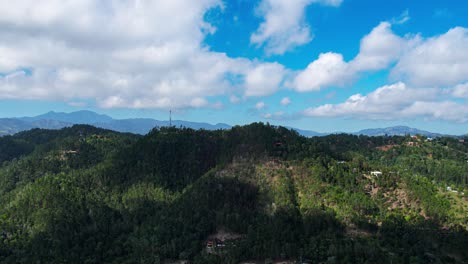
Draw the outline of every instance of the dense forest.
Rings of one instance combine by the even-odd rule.
[[[183,263],[274,263],[278,261],[299,263],[468,263],[468,139],[444,137],[431,139],[420,136],[391,136],[374,137],[339,134],[320,137],[306,138],[291,130],[262,123],[213,131],[168,127],[154,129],[145,136],[121,133],[83,125],[57,130],[35,129],[0,138],[0,263]]]

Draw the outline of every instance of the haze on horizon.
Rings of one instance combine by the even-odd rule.
[[[468,130],[468,3],[461,1],[441,1],[409,2],[401,0],[388,2],[364,0],[279,0],[235,1],[210,0],[188,1],[96,1],[88,0],[64,1],[0,0],[0,117],[35,116],[49,111],[68,112],[87,109],[117,118],[146,117],[165,120],[169,109],[174,110],[177,119],[214,123],[244,124],[259,121],[318,131],[354,131],[365,128],[404,125],[447,134],[466,134]]]

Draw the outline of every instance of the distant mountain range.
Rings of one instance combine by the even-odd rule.
[[[429,131],[421,130],[418,129],[405,126],[395,126],[393,127],[383,128],[365,129],[353,134],[359,135],[376,136],[382,136],[387,135],[391,136],[396,135],[415,135],[417,134],[429,137],[437,137],[444,136],[443,134],[430,132]]]
[[[109,116],[100,114],[90,111],[85,110],[69,113],[51,112],[33,117],[7,118],[0,118],[0,136],[14,134],[18,132],[35,128],[54,129],[58,129],[76,124],[87,124],[102,128],[108,129],[121,132],[127,132],[139,134],[145,134],[155,127],[169,126],[169,121],[164,121],[147,118],[115,119]],[[373,136],[391,135],[413,135],[418,134],[430,137],[437,137],[443,135],[405,126],[394,126],[396,127],[366,129],[349,134]],[[215,130],[218,129],[228,129],[232,126],[223,123],[213,124],[198,122],[193,122],[178,120],[173,120],[171,125],[199,129]],[[295,130],[300,134],[307,137],[328,135],[332,133],[321,133],[313,131],[291,128]]]
[[[33,117],[7,118],[0,118],[0,136],[7,135],[34,128],[53,129],[58,129],[71,126],[75,124],[87,124],[102,128],[108,129],[121,132],[127,132],[139,134],[145,134],[155,127],[169,126],[169,121],[162,121],[153,119],[145,118],[119,119],[114,119],[109,116],[100,114],[90,111],[80,111],[69,113],[55,112],[51,112]],[[181,120],[173,120],[171,125],[199,129],[203,128],[208,130],[227,129],[232,126],[220,123],[215,125],[207,123],[183,121]]]

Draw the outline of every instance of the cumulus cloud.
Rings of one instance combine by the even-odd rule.
[[[251,69],[246,75],[245,82],[246,87],[245,96],[263,96],[272,94],[278,90],[285,74],[285,69],[283,65],[276,63],[263,63]]]
[[[406,48],[413,42],[416,41],[412,38],[405,39],[398,36],[391,30],[391,24],[388,22],[382,22],[361,40],[359,53],[349,64],[352,72],[356,73],[366,71],[373,71],[387,68],[390,64],[398,59]]]
[[[404,83],[400,82],[395,84],[383,86],[366,95],[356,94],[349,97],[345,102],[338,104],[327,104],[313,108],[306,109],[303,114],[307,116],[330,117],[342,116],[363,119],[393,119],[417,117],[424,117],[443,120],[460,122],[462,123],[468,121],[468,105],[456,103],[445,99],[445,90],[434,88],[413,88],[409,87]]]
[[[468,54],[464,51],[468,49],[468,29],[458,27],[450,30],[443,35],[425,40],[416,35],[404,38],[398,36],[391,31],[391,24],[387,22],[382,22],[367,35],[361,41],[359,54],[350,62],[345,62],[341,54],[331,53],[322,54],[303,71],[298,74],[294,82],[294,88],[299,91],[307,91],[318,90],[327,86],[341,86],[352,81],[360,72],[380,70],[387,68],[394,62],[398,62],[392,72],[393,76],[415,85],[453,85],[468,79]]]
[[[382,22],[367,35],[362,38],[358,55],[351,61],[345,62],[341,54],[330,52],[320,54],[318,59],[310,63],[305,70],[299,72],[293,82],[293,88],[299,92],[316,91],[328,86],[343,86],[349,83],[355,79],[359,73],[367,71],[374,71],[384,69],[399,58],[406,46],[413,42],[412,40],[404,39],[394,34],[391,29],[391,24],[388,22]]]
[[[260,95],[276,91],[281,80],[283,67],[278,64],[263,64],[240,58],[231,58],[223,53],[210,51],[203,41],[207,34],[211,34],[217,30],[203,19],[207,11],[222,6],[221,0],[174,1],[108,1],[76,0],[68,1],[46,0],[42,1],[24,0],[10,1],[0,0],[0,23],[0,74],[0,99],[39,99],[68,101],[95,100],[98,106],[106,108],[124,107],[129,108],[163,108],[212,107],[208,97],[229,94],[232,90],[247,89],[246,94]],[[237,76],[248,83],[236,83],[225,76]],[[275,74],[275,78],[264,78],[263,74]]]
[[[305,70],[298,72],[292,83],[292,88],[301,92],[319,90],[331,86],[343,86],[350,83],[358,77],[361,73],[391,68],[391,75],[394,80],[400,80],[415,86],[451,86],[468,80],[468,33],[468,29],[459,27],[450,30],[444,34],[428,39],[424,39],[418,35],[408,35],[401,37],[395,34],[391,29],[391,22],[382,22],[361,40],[359,53],[349,62],[343,61],[343,55],[331,52],[320,54],[318,59],[311,62]]]
[[[267,54],[282,54],[296,47],[310,42],[313,38],[309,26],[305,21],[305,8],[312,3],[320,3],[324,5],[337,6],[341,4],[342,0],[290,0],[286,1],[280,0],[263,0],[258,7],[258,13],[264,20],[260,25],[256,32],[252,34],[250,39],[251,43],[256,44],[260,46],[264,46]]]
[[[468,47],[468,28],[457,27],[449,30],[447,33],[434,37],[422,41],[406,52],[400,59],[398,63],[392,71],[393,77],[404,80],[415,85],[430,85],[451,86],[468,80]]]
[[[281,99],[280,104],[284,106],[288,106],[287,105],[291,104],[291,101],[289,97],[285,97]]]
[[[294,80],[293,85],[294,89],[299,92],[316,91],[326,86],[343,85],[353,76],[352,72],[349,68],[349,65],[343,60],[343,56],[341,54],[333,53],[320,54],[319,58],[308,65],[307,68],[299,73]]]

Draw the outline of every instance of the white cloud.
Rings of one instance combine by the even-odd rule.
[[[353,60],[345,62],[342,55],[330,52],[320,54],[318,59],[311,62],[305,70],[298,72],[291,87],[300,92],[319,90],[331,86],[343,86],[358,78],[360,73],[387,69],[396,63],[391,72],[392,78],[397,81],[403,81],[415,86],[452,86],[468,80],[468,33],[468,29],[459,27],[450,30],[446,33],[429,39],[424,39],[417,35],[408,35],[401,37],[393,33],[390,22],[382,22],[361,40],[359,52]]]
[[[452,96],[458,98],[463,98],[468,99],[468,82],[466,83],[460,84],[455,86],[452,90]]]
[[[187,1],[183,0],[163,1],[134,0],[118,1],[72,0],[68,1],[48,0],[41,1],[25,0],[10,1],[0,0],[0,72],[6,76],[0,77],[0,99],[39,99],[68,101],[95,100],[98,106],[106,108],[122,107],[129,108],[161,108],[210,107],[209,97],[229,94],[240,89],[247,89],[246,94],[261,95],[276,91],[281,82],[283,67],[278,64],[254,62],[241,58],[231,58],[223,53],[210,51],[203,41],[207,34],[212,34],[216,29],[203,19],[207,11],[222,6],[221,0],[207,0]],[[239,80],[248,80],[237,84],[225,76],[239,76]],[[266,78],[261,74],[275,74],[275,78]]]
[[[284,106],[288,106],[287,105],[291,104],[291,101],[289,97],[285,97],[281,99],[280,104]]]
[[[457,122],[460,123],[464,123],[468,122],[468,103],[461,104],[452,101],[432,102],[423,102],[417,101],[412,104],[408,107],[402,111],[401,116],[403,117],[424,116],[433,119],[437,119]]]
[[[263,0],[258,7],[258,14],[265,19],[260,25],[256,32],[251,35],[251,43],[261,46],[265,46],[266,54],[282,54],[296,47],[310,42],[313,38],[309,27],[305,21],[305,8],[312,3],[319,3],[332,6],[339,6],[343,0],[290,0],[286,1],[282,0]]]
[[[199,107],[203,107],[207,105],[208,105],[208,101],[204,98],[196,97],[198,98],[193,98],[190,103],[191,106],[194,107],[198,108]]]
[[[468,28],[457,27],[450,30],[446,33],[439,36],[433,37],[422,41],[406,52],[400,59],[398,63],[392,71],[393,77],[404,80],[415,85],[430,85],[451,86],[468,80]]]
[[[258,102],[257,102],[255,106],[256,109],[259,110],[264,109],[266,106],[266,104],[262,101]]]
[[[391,24],[387,22],[382,22],[361,40],[359,53],[350,63],[351,70],[355,73],[366,71],[373,71],[387,68],[390,64],[398,59],[409,43],[415,41],[411,39],[404,39],[394,34],[391,28]]]
[[[341,54],[333,53],[320,54],[319,58],[308,65],[306,69],[297,75],[293,82],[294,89],[300,92],[319,90],[323,87],[336,85],[340,86],[345,84],[352,76],[352,74],[347,63],[343,61],[343,57]]]
[[[245,96],[263,96],[272,94],[279,89],[284,77],[286,71],[283,66],[277,63],[263,63],[252,68],[246,75],[245,83],[246,87]]]
[[[63,101],[78,106],[83,102],[96,102],[97,106],[105,108],[222,108],[222,103],[210,101],[216,96],[227,95],[232,103],[238,103],[247,97],[271,95],[280,89],[290,71],[279,63],[254,61],[243,58],[232,58],[224,53],[211,51],[203,41],[207,35],[217,30],[204,20],[207,11],[222,5],[221,0],[173,1],[141,0],[113,1],[73,0],[66,1],[0,0],[0,99],[31,99]],[[468,29],[457,27],[442,35],[426,39],[416,35],[399,36],[392,32],[390,23],[382,22],[361,40],[360,51],[352,61],[345,61],[339,53],[323,53],[304,70],[297,73],[290,85],[300,92],[318,90],[328,86],[343,86],[356,79],[360,73],[385,69],[395,66],[391,74],[397,81],[401,79],[411,87],[454,87],[446,90],[444,101],[434,97],[440,96],[440,89],[419,89],[404,87],[403,91],[393,88],[381,89],[365,96],[355,95],[342,104],[322,106],[305,111],[310,115],[327,116],[347,115],[362,117],[368,109],[369,118],[393,118],[406,116],[402,112],[405,108],[407,114],[461,121],[466,114],[466,104],[448,102],[454,98],[467,98],[468,64]],[[260,11],[266,18],[252,38],[258,38],[258,44],[279,54],[312,37],[308,26],[304,21],[304,8],[314,2],[337,7],[342,1],[296,0],[292,1],[264,0]],[[406,95],[413,101],[401,101]],[[388,109],[392,114],[387,114],[381,109]],[[441,109],[448,113],[435,113]]]
[[[304,111],[304,115],[308,116],[329,117],[335,117],[340,116],[364,119],[395,119],[417,117],[424,117],[443,120],[461,122],[466,122],[468,117],[468,104],[461,104],[445,100],[439,100],[444,98],[444,90],[433,88],[411,88],[399,81],[399,83],[394,84],[381,87],[366,95],[356,94],[348,98],[345,102],[338,104],[327,104],[313,108],[309,108]]]
[[[351,62],[345,62],[341,54],[330,52],[320,54],[318,59],[310,63],[306,69],[298,73],[293,82],[293,88],[299,92],[314,91],[331,86],[343,86],[356,79],[358,74],[365,71],[374,71],[386,68],[400,56],[405,46],[412,41],[402,39],[396,35],[391,30],[391,24],[387,22],[382,22],[367,35],[362,38],[360,45],[360,52]]]

